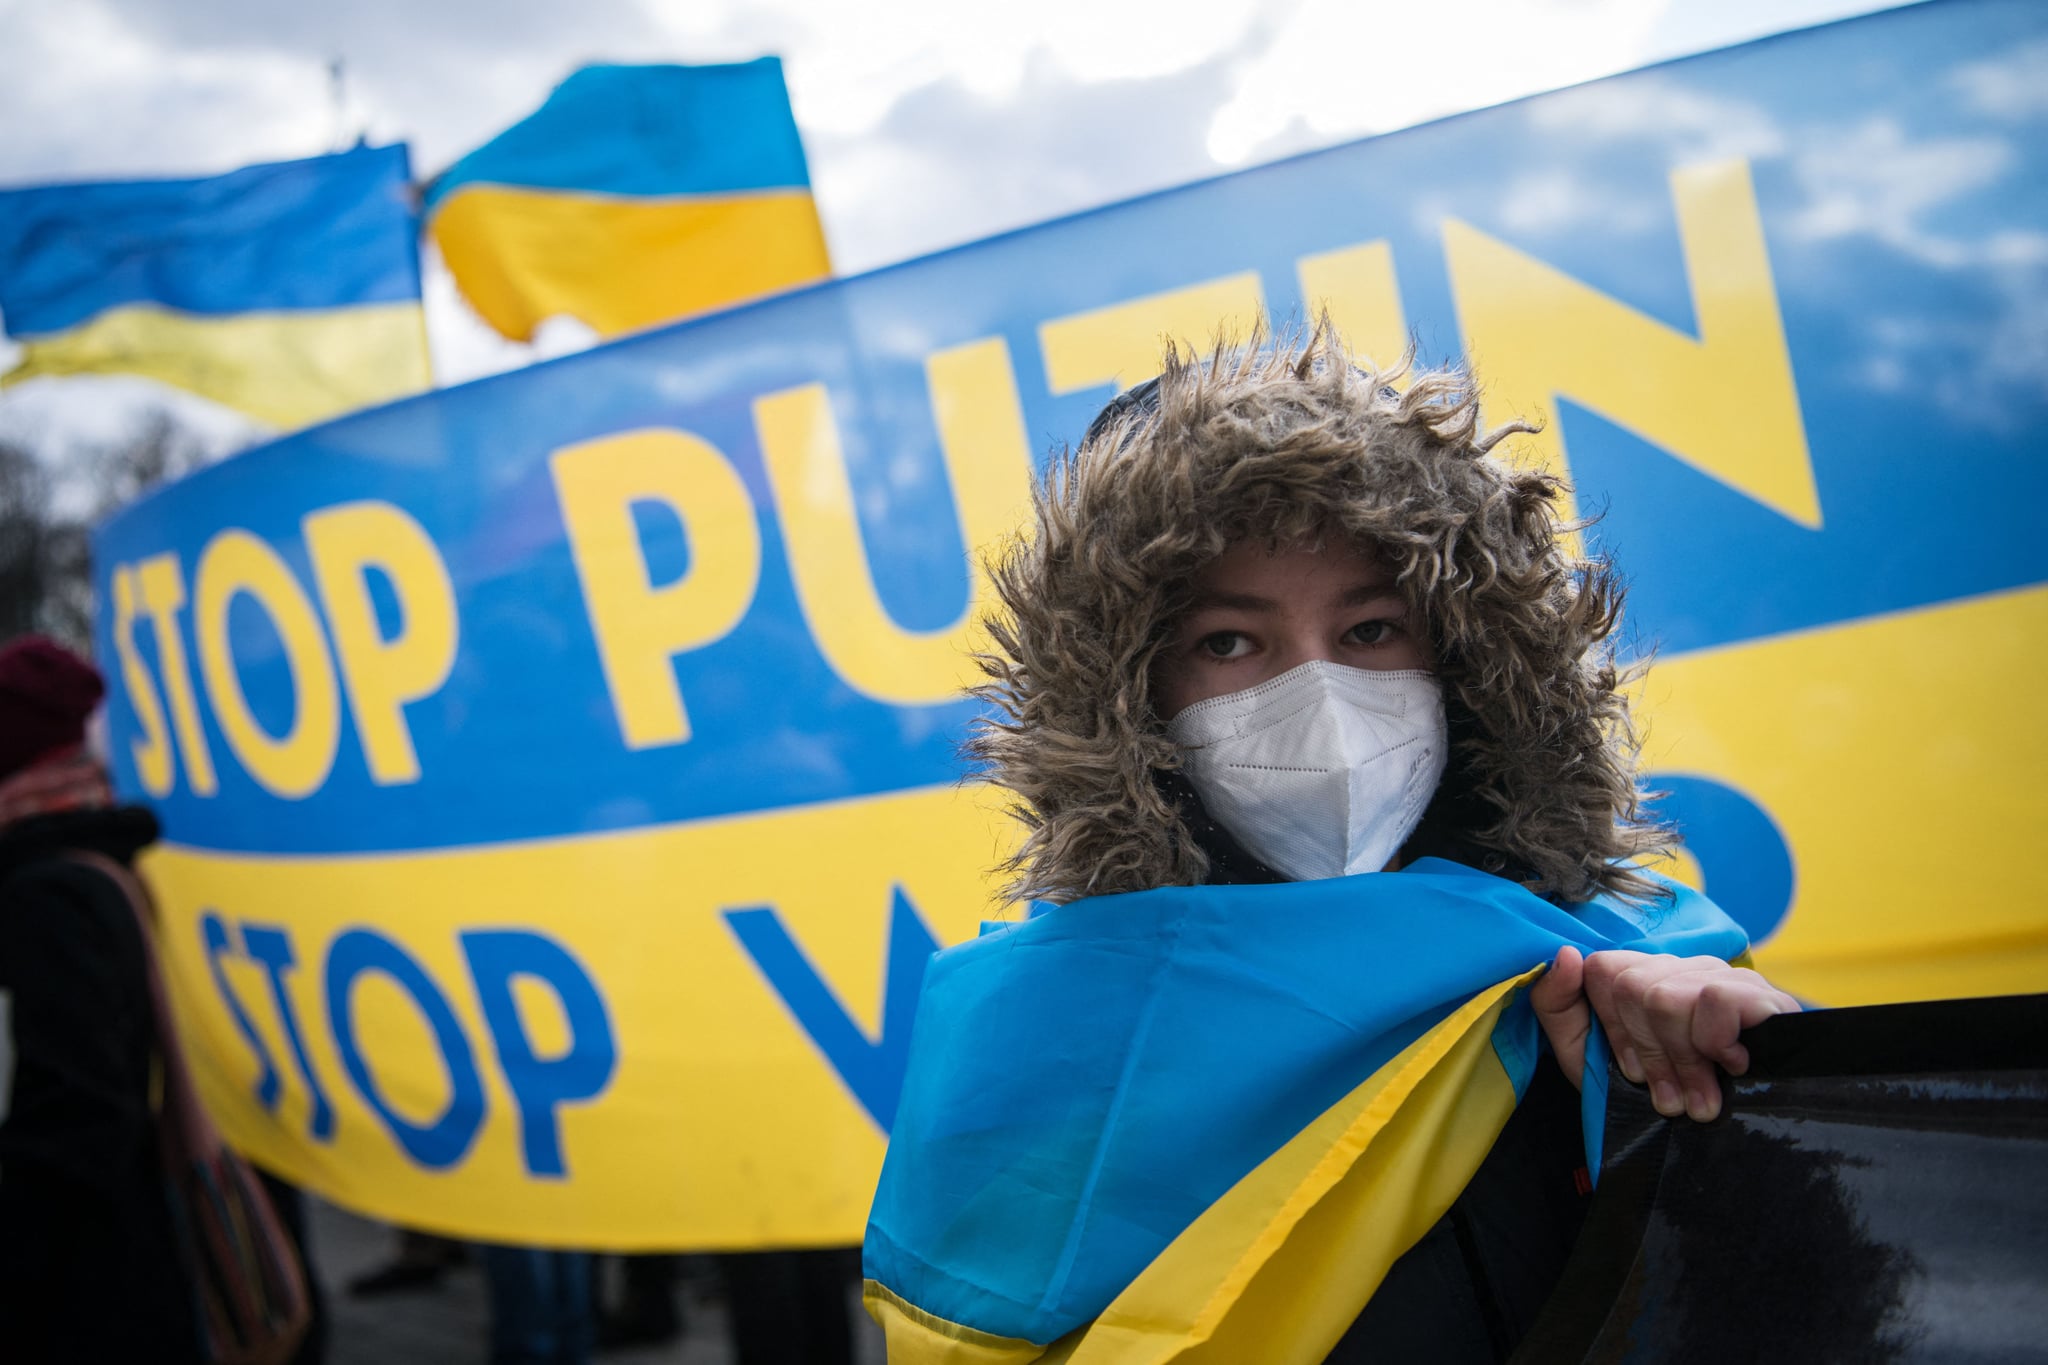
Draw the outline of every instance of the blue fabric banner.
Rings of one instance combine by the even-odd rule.
[[[2048,663],[2047,392],[2034,361],[2048,304],[2048,107],[2038,97],[2048,11],[2025,0],[1940,0],[1658,67],[1241,172],[788,295],[309,430],[167,488],[102,528],[95,557],[117,780],[161,810],[172,843],[155,865],[180,1003],[209,1059],[200,1080],[235,1140],[335,1199],[468,1236],[630,1246],[815,1244],[858,1237],[901,1079],[922,961],[996,915],[986,875],[1015,835],[996,798],[957,780],[986,550],[1020,525],[1033,471],[1120,387],[1156,373],[1161,344],[1326,307],[1360,352],[1476,365],[1490,418],[1547,422],[1502,451],[1565,472],[1630,579],[1633,643],[1659,659],[1640,695],[1653,783],[1688,842],[1674,876],[1702,887],[1755,942],[1757,965],[1791,992],[1828,1004],[2029,991],[2048,978],[2048,867],[1976,856],[1988,829],[2048,827],[2048,722],[2015,701]]]

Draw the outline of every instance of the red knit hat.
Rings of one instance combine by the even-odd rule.
[[[90,663],[53,641],[41,636],[25,636],[0,646],[0,778],[5,778],[46,754],[82,744],[86,722],[106,691],[100,674]]]

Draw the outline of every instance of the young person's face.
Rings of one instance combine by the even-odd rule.
[[[1197,702],[1251,688],[1315,660],[1374,670],[1430,669],[1434,663],[1421,622],[1412,620],[1406,601],[1378,559],[1347,540],[1328,539],[1319,550],[1300,545],[1276,550],[1260,541],[1239,541],[1196,576],[1192,603],[1154,667],[1154,694],[1162,722]]]

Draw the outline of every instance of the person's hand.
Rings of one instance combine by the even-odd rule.
[[[1799,1002],[1754,971],[1735,968],[1713,957],[1680,958],[1621,950],[1600,951],[1588,957],[1567,945],[1531,991],[1531,1003],[1564,1072],[1576,1087],[1581,1084],[1586,1037],[1597,1014],[1620,1070],[1632,1081],[1647,1085],[1656,1110],[1669,1118],[1685,1114],[1702,1123],[1718,1115],[1722,1099],[1716,1065],[1736,1076],[1748,1070],[1749,1056],[1738,1040],[1741,1031],[1777,1014],[1800,1011]]]

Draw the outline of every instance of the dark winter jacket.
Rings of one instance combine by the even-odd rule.
[[[87,850],[128,862],[158,834],[155,818],[138,808],[43,814],[0,829],[0,1357],[12,1365],[181,1362],[197,1359],[191,1300],[169,1217],[153,1115],[156,1043],[147,985],[145,943],[126,897],[105,875],[64,858],[67,850]]]

